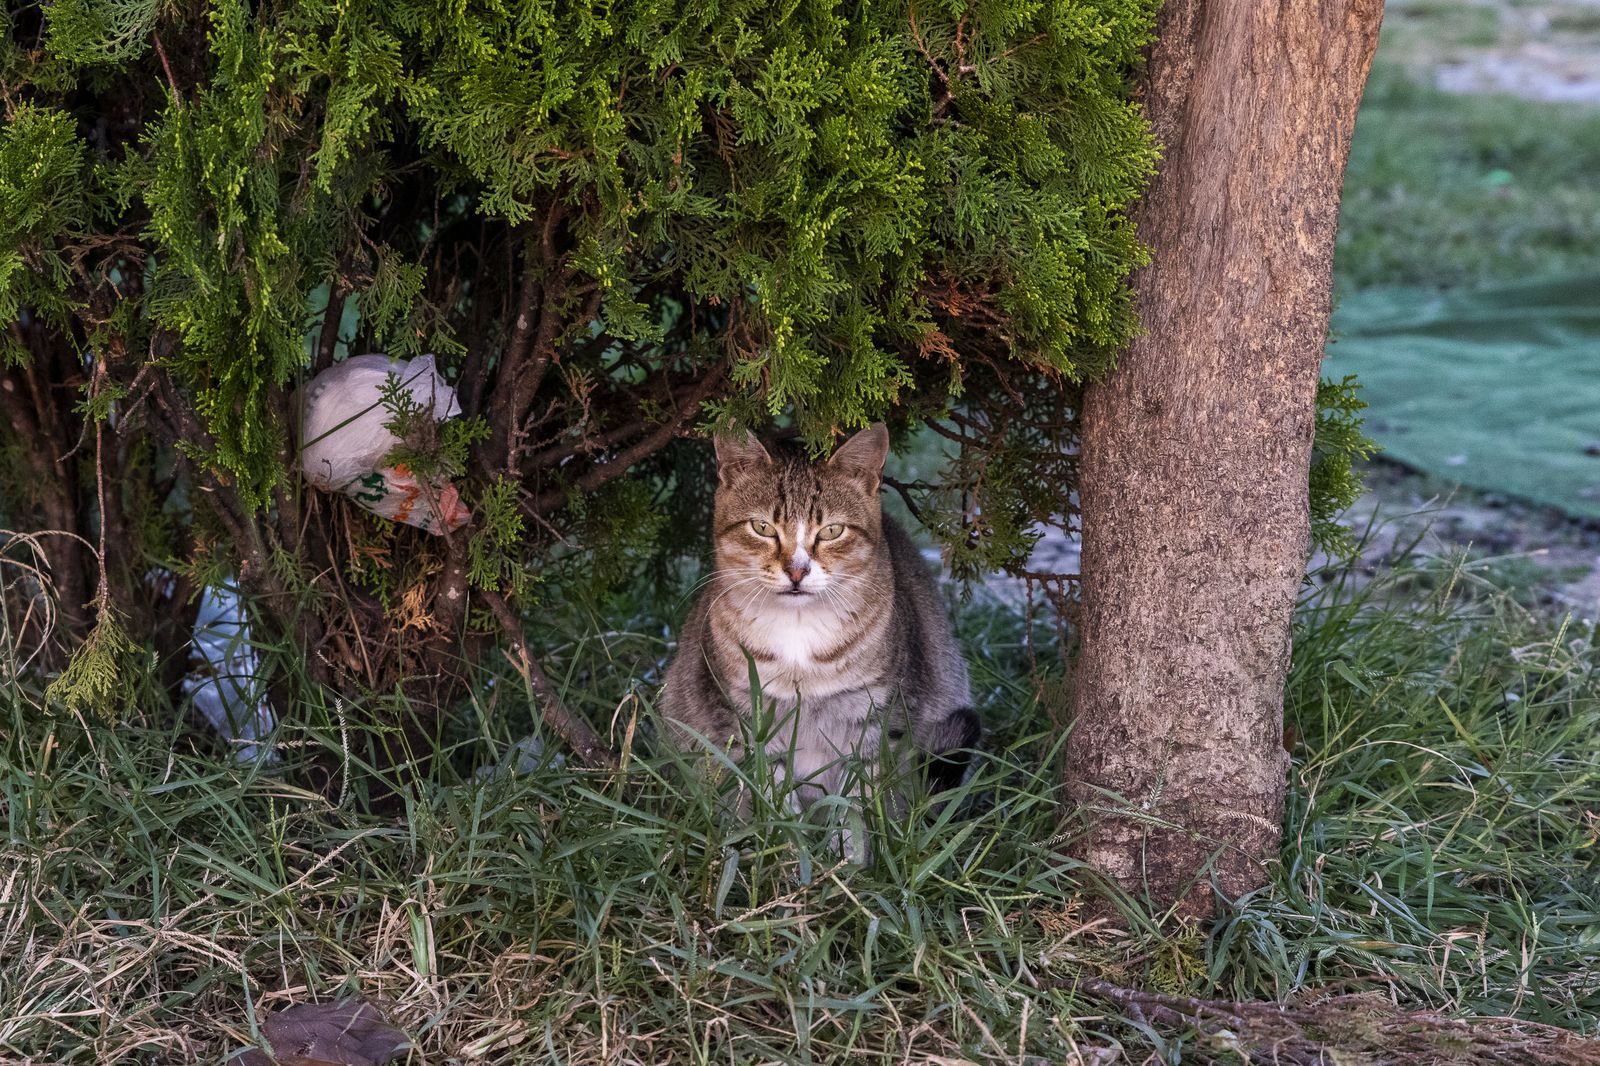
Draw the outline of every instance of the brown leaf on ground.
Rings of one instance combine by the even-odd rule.
[[[378,1009],[354,998],[336,1003],[300,1004],[268,1017],[262,1025],[262,1031],[273,1054],[258,1048],[244,1050],[229,1060],[229,1066],[384,1066],[398,1053],[410,1047],[411,1041],[405,1033],[390,1026]]]

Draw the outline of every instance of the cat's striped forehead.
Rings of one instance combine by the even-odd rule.
[[[876,527],[881,505],[870,485],[825,461],[812,461],[800,446],[792,442],[779,442],[767,447],[771,462],[760,462],[732,469],[717,493],[718,513],[731,523],[759,515],[784,528],[802,522],[814,529],[819,523],[845,521],[864,529]]]
[[[817,522],[823,515],[823,480],[820,473],[827,468],[811,462],[787,449],[780,449],[774,456],[776,467],[773,488],[774,492],[772,514],[778,523],[785,525],[798,521]]]

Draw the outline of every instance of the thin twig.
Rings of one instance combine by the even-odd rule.
[[[942,84],[946,86],[947,97],[949,80],[945,72],[936,59],[932,56],[923,40],[916,23],[914,3],[909,6],[909,21],[912,38],[918,49],[929,63],[934,72]]]
[[[336,275],[329,279],[329,294],[319,335],[316,361],[312,375],[318,374],[332,366],[343,318],[343,313],[348,294],[344,289],[340,278]]]
[[[1512,1017],[1445,1018],[1432,1011],[1400,1012],[1396,1017],[1370,1018],[1370,1002],[1360,995],[1340,996],[1311,1006],[1295,1007],[1269,1002],[1237,1002],[1172,996],[1120,987],[1099,978],[1084,975],[1072,980],[1051,982],[1052,987],[1115,1002],[1132,1016],[1177,1029],[1197,1028],[1205,1039],[1251,1060],[1247,1052],[1255,1048],[1270,1049],[1270,1061],[1317,1066],[1328,1062],[1327,1052],[1333,1046],[1324,1035],[1330,1026],[1356,1016],[1378,1027],[1372,1041],[1384,1044],[1393,1056],[1384,1061],[1412,1061],[1434,1050],[1438,1035],[1445,1032],[1467,1044],[1453,1056],[1462,1062],[1600,1062],[1600,1049],[1563,1028]],[[1503,1035],[1494,1031],[1501,1025],[1535,1031],[1539,1036]],[[1383,980],[1380,974],[1362,980]]]
[[[174,74],[159,37],[159,33],[152,33],[156,50],[167,76],[176,107],[181,110],[183,103]]]
[[[700,409],[700,405],[726,375],[729,364],[722,362],[713,367],[692,391],[671,418],[662,423],[657,431],[602,463],[591,466],[588,472],[576,480],[576,488],[583,493],[593,492],[602,484],[624,474],[636,463],[659,450],[682,432],[685,426]],[[565,490],[550,490],[534,500],[533,508],[543,513],[549,513],[566,504],[569,496]]]
[[[883,474],[880,478],[882,484],[895,490],[901,497],[911,516],[920,523],[922,519],[921,511],[913,501],[909,489],[922,486],[908,484]]]
[[[103,463],[103,419],[95,419],[96,441],[96,474],[99,514],[99,532],[97,610],[103,619],[110,609],[110,601],[106,547],[107,518]],[[106,375],[104,356],[102,352],[96,363],[96,382],[91,398],[98,398],[103,389]]]

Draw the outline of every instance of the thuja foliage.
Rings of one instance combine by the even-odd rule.
[[[1352,531],[1336,522],[1337,516],[1358,499],[1361,487],[1360,476],[1354,472],[1353,460],[1368,458],[1376,449],[1375,443],[1361,432],[1363,417],[1358,413],[1368,405],[1355,395],[1360,386],[1353,375],[1347,375],[1338,383],[1324,377],[1319,383],[1316,401],[1317,410],[1309,491],[1312,540],[1315,546],[1331,556],[1347,555],[1353,547]]]
[[[1145,255],[1123,215],[1156,159],[1129,80],[1153,22],[1151,0],[626,0],[610,5],[279,0],[172,5],[154,0],[55,0],[10,8],[0,49],[0,342],[4,518],[16,528],[41,531],[63,613],[54,662],[103,617],[154,643],[163,680],[176,691],[198,588],[231,574],[260,611],[264,632],[294,639],[316,684],[444,697],[504,611],[599,595],[650,559],[693,546],[712,485],[707,435],[750,428],[794,432],[820,455],[844,432],[886,418],[900,439],[919,421],[956,440],[958,456],[941,482],[900,487],[963,575],[1022,566],[1038,520],[1071,523],[1077,388],[1103,374],[1137,325],[1125,279]],[[366,351],[436,356],[464,413],[443,427],[396,395],[385,397],[408,469],[454,480],[475,518],[442,537],[386,522],[304,484],[296,467],[300,388],[340,359]]]
[[[230,572],[267,612],[261,623],[300,642],[317,682],[382,689],[407,676],[452,676],[490,623],[482,595],[510,596],[513,608],[600,591],[648,557],[671,516],[703,512],[710,431],[787,429],[824,453],[842,432],[887,418],[902,435],[915,420],[958,414],[985,446],[924,496],[931,524],[985,566],[1014,560],[1027,530],[988,518],[1062,498],[1061,485],[1028,476],[1035,449],[1060,437],[1072,389],[1104,372],[1136,324],[1124,278],[1144,254],[1121,212],[1149,175],[1155,152],[1128,88],[1153,15],[1149,0],[627,2],[606,6],[293,1],[172,5],[149,0],[57,0],[10,10],[0,62],[0,313],[4,313],[5,519],[21,529],[45,529],[69,644],[95,625],[89,592],[106,572],[111,605],[176,661],[197,586]],[[303,484],[296,471],[297,389],[337,360],[360,351],[436,355],[465,412],[455,428],[426,426],[389,396],[409,466],[453,477],[476,517],[448,538],[390,525]],[[89,548],[105,525],[105,559]]]

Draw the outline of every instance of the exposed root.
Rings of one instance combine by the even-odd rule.
[[[1096,978],[1086,977],[1061,987],[1113,1002],[1136,1024],[1199,1030],[1201,1043],[1184,1054],[1208,1062],[1268,1062],[1290,1066],[1328,1066],[1358,1062],[1366,1066],[1394,1064],[1568,1064],[1584,1066],[1600,1065],[1600,1043],[1558,1027],[1511,1018],[1452,1019],[1433,1011],[1401,1011],[1387,998],[1371,992],[1315,998],[1297,1005],[1257,1002],[1209,1001],[1127,989]]]

